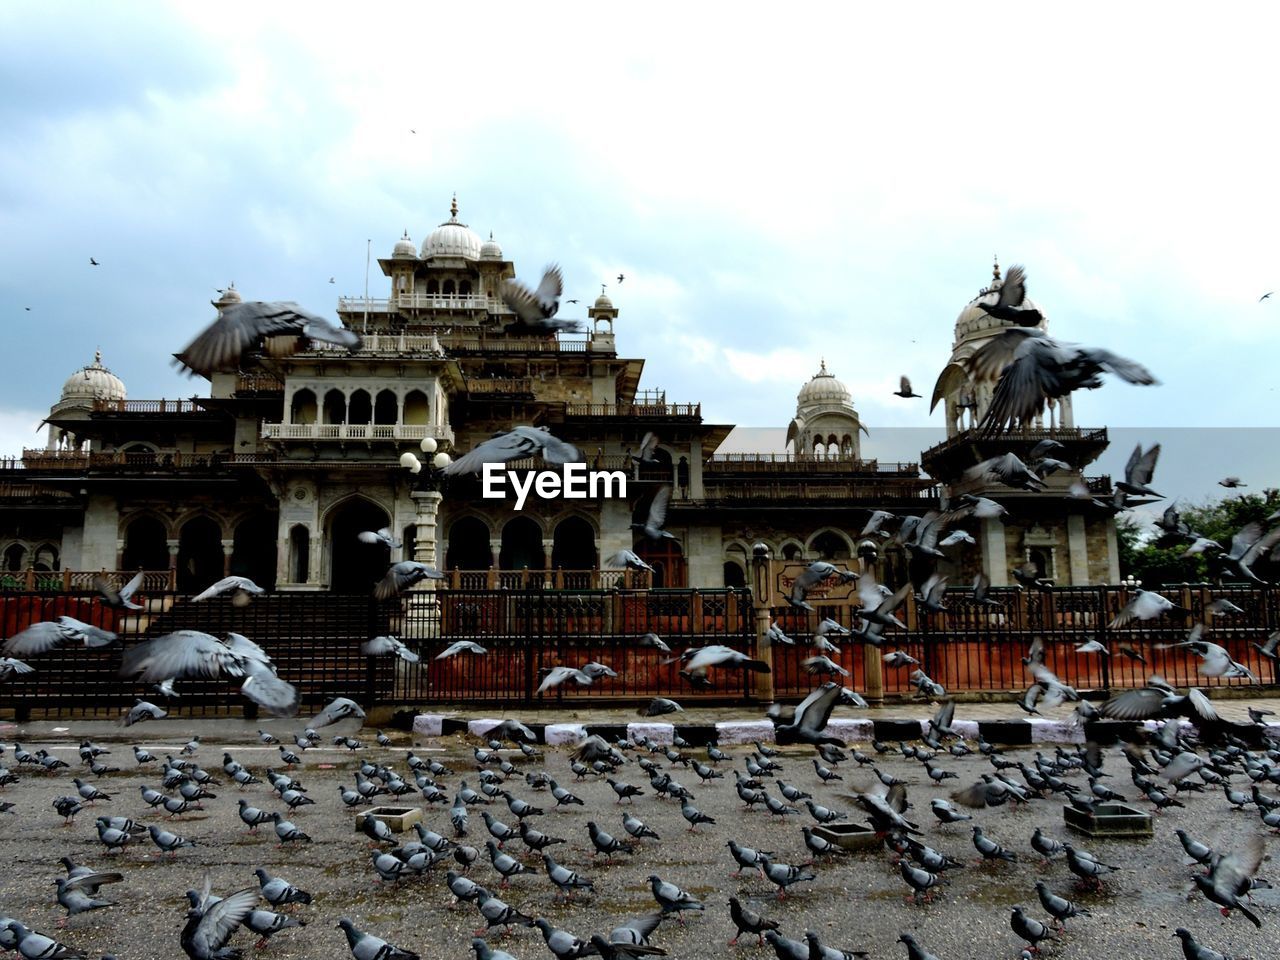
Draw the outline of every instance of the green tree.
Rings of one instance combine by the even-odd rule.
[[[1132,514],[1123,514],[1117,517],[1117,537],[1121,573],[1136,577],[1147,586],[1216,581],[1219,573],[1214,550],[1188,558],[1182,557],[1190,541],[1158,537]],[[1267,529],[1270,520],[1280,509],[1280,489],[1265,489],[1259,494],[1242,494],[1181,508],[1181,518],[1192,530],[1229,550],[1232,537],[1245,525],[1255,521]],[[1280,574],[1280,564],[1267,555],[1251,566],[1260,578],[1272,581]],[[1228,574],[1227,580],[1238,579]]]

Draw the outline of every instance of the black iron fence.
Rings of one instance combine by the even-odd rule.
[[[1186,648],[1157,649],[1185,640],[1193,623],[1206,623],[1204,638],[1223,647],[1267,686],[1280,682],[1275,663],[1258,650],[1280,625],[1280,587],[1187,585],[1158,591],[1189,613],[1113,628],[1109,625],[1134,592],[1122,586],[1064,587],[1046,591],[1005,588],[991,589],[986,605],[975,602],[967,589],[947,590],[945,614],[927,614],[911,599],[899,614],[907,629],[886,629],[882,654],[899,649],[920,661],[920,668],[951,692],[1013,691],[1027,687],[1031,679],[1023,660],[1036,637],[1045,641],[1046,663],[1063,682],[1085,692],[1142,686],[1155,673],[1176,686],[1212,687],[1250,685],[1247,679],[1224,680],[1199,674],[1200,659]],[[847,627],[858,624],[857,601],[825,603],[819,599],[816,614],[787,608],[773,610],[776,621],[798,645],[774,647],[775,689],[778,696],[795,697],[811,691],[814,680],[799,664],[816,652],[811,645],[816,624],[826,616]],[[851,674],[843,681],[858,691],[866,689],[864,646],[831,637],[842,650],[828,656]],[[883,670],[883,692],[892,696],[914,691],[908,678],[915,666]],[[1205,608],[1214,600],[1227,599],[1244,612],[1215,615]],[[1093,638],[1100,641],[1110,654],[1078,653],[1076,648]]]
[[[755,675],[712,670],[708,689],[694,686],[661,650],[640,644],[645,634],[655,633],[675,652],[716,642],[759,656],[751,594],[743,590],[424,590],[381,603],[364,596],[323,593],[274,593],[239,608],[223,600],[192,604],[186,596],[160,591],[145,596],[143,611],[105,609],[90,593],[0,592],[0,635],[8,639],[31,623],[66,615],[117,632],[122,643],[101,650],[67,647],[29,658],[36,672],[0,681],[0,715],[23,717],[117,716],[142,696],[185,716],[253,713],[231,680],[181,680],[179,700],[167,701],[157,692],[118,675],[123,647],[179,629],[243,633],[269,652],[281,676],[299,687],[304,712],[340,695],[368,704],[474,704],[528,706],[608,701],[625,704],[663,695],[686,701],[739,701],[755,695]],[[1085,692],[1139,686],[1156,673],[1175,685],[1215,687],[1249,682],[1201,677],[1198,658],[1185,649],[1157,649],[1184,639],[1192,622],[1208,623],[1207,639],[1222,645],[1266,685],[1277,684],[1276,664],[1257,650],[1280,625],[1280,588],[1191,586],[1160,591],[1190,612],[1183,620],[1165,618],[1115,629],[1107,626],[1131,595],[1126,588],[1105,586],[1032,591],[994,588],[989,605],[975,603],[966,590],[949,591],[946,615],[928,615],[910,601],[900,614],[907,628],[886,630],[882,653],[902,649],[949,692],[1018,691],[1030,681],[1022,660],[1035,637],[1045,640],[1047,663],[1063,681]],[[797,645],[772,647],[774,695],[792,699],[809,693],[816,681],[801,664],[813,654],[812,633],[823,616],[852,627],[859,621],[857,602],[818,600],[816,613],[781,607],[771,613]],[[832,638],[841,650],[828,656],[850,674],[839,679],[860,692],[876,687],[861,643]],[[539,696],[544,671],[559,665],[579,667],[595,660],[619,674],[584,686],[570,682]],[[361,655],[362,642],[381,633],[398,636],[421,654],[418,664]],[[883,669],[880,689],[888,696],[910,694],[909,669]],[[436,657],[459,639],[477,643],[487,653]],[[1244,612],[1214,615],[1205,608],[1214,599],[1228,599]],[[1110,656],[1075,651],[1088,638],[1104,643]]]

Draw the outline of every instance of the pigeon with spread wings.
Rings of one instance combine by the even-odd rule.
[[[652,540],[675,539],[674,535],[663,529],[666,519],[672,492],[672,486],[668,484],[657,488],[645,508],[643,499],[639,502],[631,524],[632,529],[641,533],[647,538]]]
[[[144,606],[132,602],[132,597],[142,584],[144,576],[144,572],[140,571],[123,586],[117,590],[109,579],[101,575],[94,577],[94,587],[102,601],[107,607],[135,610],[142,610]]]
[[[858,579],[858,574],[841,569],[826,561],[815,561],[799,574],[793,583],[791,592],[786,597],[787,602],[792,606],[808,610],[814,609],[806,600],[807,594],[826,578],[834,575],[838,577],[841,584],[851,583]]]
[[[980,300],[974,306],[993,317],[1011,322],[1021,327],[1036,327],[1044,321],[1044,315],[1026,298],[1025,268],[1021,265],[1010,266],[999,288],[995,303],[987,303]]]
[[[515,426],[511,431],[498,434],[479,444],[470,451],[447,465],[442,471],[447,475],[454,475],[479,472],[486,463],[503,463],[513,460],[540,455],[548,464],[561,464],[582,462],[582,456],[577,448],[553,436],[546,427]]]
[[[1145,366],[1105,350],[1057,341],[1038,328],[1018,326],[1004,330],[978,349],[966,362],[968,375],[975,382],[997,381],[991,402],[979,425],[980,431],[991,432],[1030,422],[1044,413],[1046,402],[1064,397],[1078,389],[1093,389],[1102,385],[1102,372],[1111,372],[1131,383],[1149,386],[1158,382]]]
[[[522,327],[538,332],[582,332],[582,325],[579,321],[557,320],[553,319],[558,311],[563,288],[562,273],[557,265],[553,264],[546,268],[537,288],[533,290],[519,280],[508,280],[502,290],[502,297],[505,303],[518,316],[518,323],[512,326],[518,332]]]
[[[278,355],[290,355],[316,341],[332,343],[353,352],[360,350],[362,339],[353,331],[330,323],[324,318],[300,308],[296,303],[251,301],[222,306],[216,319],[175,357],[177,363],[191,373],[208,377],[216,371],[237,369],[246,354],[266,341],[269,352]]]

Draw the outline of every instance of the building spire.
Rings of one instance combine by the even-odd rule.
[[[993,281],[998,283],[1001,279],[1001,273],[998,261],[998,255],[993,254]]]
[[[820,359],[820,370],[817,376],[827,376],[828,374],[827,370],[825,366],[825,357]]]
[[[458,213],[458,206],[456,192],[454,192],[451,203],[450,211],[451,213],[451,218],[456,220]]]

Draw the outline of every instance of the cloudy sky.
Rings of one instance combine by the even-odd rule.
[[[1273,361],[1280,353],[1280,298],[1257,300],[1280,282],[1274,91],[1278,9],[1234,7],[1230,16],[1188,15],[1169,5],[924,5],[849,5],[803,16],[772,5],[485,5],[483,17],[465,4],[343,8],[308,5],[14,3],[0,4],[0,318],[10,359],[0,384],[0,453],[18,452],[68,376],[99,347],[134,399],[187,396],[204,386],[171,372],[166,359],[211,318],[214,290],[233,280],[249,299],[292,299],[323,312],[363,288],[366,239],[384,256],[405,228],[416,242],[445,218],[455,190],[464,222],[498,240],[523,276],[559,260],[572,296],[591,299],[604,281],[620,310],[619,350],[647,358],[644,385],[666,388],[671,401],[701,400],[710,419],[756,426],[786,425],[797,389],[825,355],[871,427],[941,428],[924,403],[889,396],[903,372],[926,394],[948,357],[955,315],[989,278],[991,258],[1027,264],[1031,292],[1058,335],[1142,359],[1163,381],[1151,389],[1114,383],[1076,399],[1076,422],[1143,428],[1154,442],[1171,427],[1268,427],[1276,423]],[[387,294],[375,264],[371,294]]]

